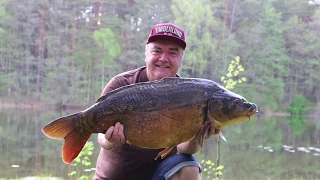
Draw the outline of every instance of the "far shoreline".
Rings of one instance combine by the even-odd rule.
[[[25,110],[31,110],[40,111],[51,110],[53,109],[59,111],[59,110],[74,111],[80,111],[86,109],[95,103],[87,104],[89,105],[81,104],[65,104],[63,105],[51,104],[40,101],[31,101],[19,103],[17,103],[10,101],[5,101],[0,99],[0,111],[3,110],[10,110],[14,109]],[[269,111],[263,112],[260,111],[257,115],[258,116],[265,116],[269,117],[273,116],[280,117],[290,117],[291,115],[290,113],[286,112],[273,112]],[[312,113],[314,114],[309,114],[299,115],[301,116],[314,118],[318,118],[320,117],[320,113]]]
[[[0,110],[12,109],[29,110],[43,111],[51,109],[60,110],[82,110],[87,108],[91,105],[77,104],[68,104],[62,105],[46,103],[41,101],[32,101],[17,103],[10,101],[5,101],[0,99]]]

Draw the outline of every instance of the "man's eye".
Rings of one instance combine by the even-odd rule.
[[[172,56],[176,56],[177,54],[177,52],[170,52],[168,53]]]
[[[158,50],[152,50],[152,53],[160,53],[160,51]]]

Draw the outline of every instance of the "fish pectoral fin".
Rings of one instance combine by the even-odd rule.
[[[204,132],[201,136],[200,143],[201,148],[202,148],[204,141],[208,134],[209,130],[211,126],[210,123],[207,123],[205,126]]]
[[[226,142],[227,142],[226,138],[224,136],[221,131],[220,131],[218,135]]]
[[[163,159],[173,150],[173,149],[176,145],[172,146],[171,146],[165,149],[160,152],[159,153],[155,158],[155,160],[159,158],[160,156],[162,160]]]

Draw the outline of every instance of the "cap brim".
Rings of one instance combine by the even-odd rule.
[[[148,45],[148,43],[162,40],[166,40],[171,41],[177,44],[183,48],[184,49],[186,48],[186,44],[185,41],[182,40],[173,36],[163,35],[154,35],[150,37],[149,36],[147,43]]]

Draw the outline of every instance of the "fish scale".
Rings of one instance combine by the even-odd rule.
[[[108,93],[104,96],[100,97],[94,105],[83,111],[67,116],[56,119],[43,127],[43,133],[52,138],[61,139],[65,140],[63,147],[62,157],[64,162],[68,164],[77,156],[92,133],[105,133],[107,129],[119,122],[124,125],[124,132],[127,142],[134,146],[152,149],[167,148],[157,156],[165,157],[168,152],[175,146],[181,143],[189,140],[196,136],[202,126],[206,126],[206,132],[210,129],[207,122],[210,121],[214,129],[221,129],[232,124],[242,122],[256,113],[256,107],[253,103],[249,103],[245,98],[224,88],[217,83],[211,80],[195,78],[165,78],[158,81],[139,83],[121,87]],[[203,140],[207,132],[201,135]]]

